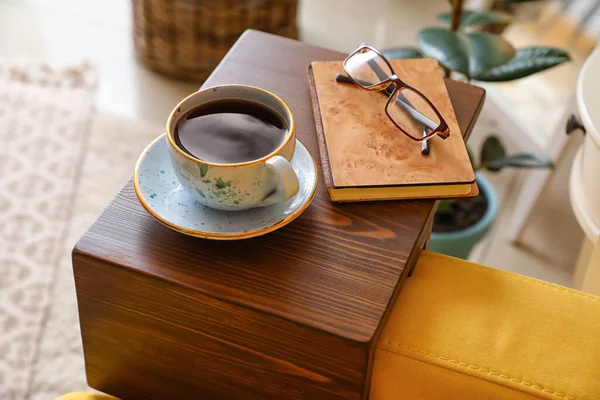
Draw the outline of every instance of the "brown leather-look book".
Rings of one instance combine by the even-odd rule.
[[[475,176],[438,63],[433,59],[391,60],[391,62],[398,76],[405,82],[421,91],[437,108],[449,126],[450,136],[445,141],[437,136],[429,139],[430,155],[421,154],[421,143],[408,138],[390,121],[385,112],[386,97],[375,91],[366,91],[354,85],[336,82],[336,75],[344,73],[341,61],[319,61],[311,63],[308,76],[325,183],[331,200],[340,202],[409,199],[473,197],[478,194]]]

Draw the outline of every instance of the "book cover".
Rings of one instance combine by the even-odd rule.
[[[405,136],[388,118],[385,112],[386,96],[376,91],[366,91],[354,85],[335,82],[336,75],[344,73],[341,61],[313,62],[309,69],[309,80],[325,182],[330,198],[334,201],[351,201],[420,198],[437,198],[474,196],[478,194],[473,170],[468,155],[438,63],[433,59],[391,60],[396,73],[403,81],[419,90],[432,101],[446,121],[450,129],[450,137],[445,140],[435,136],[429,140],[431,151],[429,155],[421,155],[421,144]]]

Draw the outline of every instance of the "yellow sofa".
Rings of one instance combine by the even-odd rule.
[[[600,298],[568,288],[430,252],[423,251],[411,278],[407,279],[381,337],[377,348],[372,379],[371,400],[426,399],[554,399],[569,400],[600,399]]]
[[[424,250],[411,277],[407,279],[377,345],[372,377],[370,400],[435,399],[542,399],[575,400],[600,399],[600,297],[519,275],[478,265]],[[84,393],[74,393],[60,400],[104,400]]]

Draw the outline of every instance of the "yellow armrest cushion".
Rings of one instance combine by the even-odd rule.
[[[553,399],[569,400],[600,399],[600,298],[568,288],[430,252],[423,251],[412,277],[406,280],[377,345],[371,385],[371,400],[432,399]]]

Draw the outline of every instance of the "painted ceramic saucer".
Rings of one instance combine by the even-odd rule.
[[[166,138],[164,134],[153,141],[143,152],[138,160],[135,170],[133,183],[137,197],[146,210],[161,223],[175,230],[185,234],[206,239],[227,240],[243,239],[262,235],[273,231],[291,222],[307,208],[315,194],[317,186],[317,172],[315,163],[310,153],[301,142],[297,140],[292,165],[300,181],[300,188],[298,194],[284,203],[241,211],[226,211],[216,210],[202,205],[180,185],[173,171],[168,154]]]

